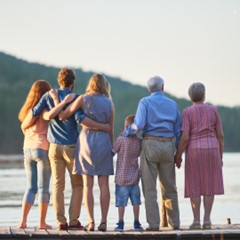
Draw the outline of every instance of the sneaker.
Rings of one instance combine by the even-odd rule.
[[[113,230],[121,232],[124,230],[124,221],[120,220],[117,224],[117,227]]]
[[[137,220],[135,220],[134,223],[134,230],[137,231],[143,231],[143,227],[142,229],[140,222]]]

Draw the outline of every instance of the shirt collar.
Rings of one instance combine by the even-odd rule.
[[[155,91],[157,92],[153,92],[149,95],[163,95],[165,94],[161,91]]]
[[[68,93],[72,92],[70,88],[64,88],[60,87],[60,91],[61,90]]]

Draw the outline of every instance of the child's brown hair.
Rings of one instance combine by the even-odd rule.
[[[134,121],[135,115],[128,115],[125,119],[125,127],[127,127],[133,123]]]

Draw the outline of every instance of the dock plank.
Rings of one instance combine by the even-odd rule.
[[[20,229],[16,227],[10,227],[11,234],[15,237],[17,238],[23,236],[30,237],[30,235],[25,232],[27,231],[24,231],[28,228],[24,229]]]
[[[71,235],[88,235],[88,232],[87,232],[83,230],[68,230],[68,233]]]
[[[0,239],[16,240],[16,238],[20,239],[29,240],[43,240],[41,239],[50,240],[60,240],[64,239],[68,240],[72,240],[76,239],[81,240],[127,240],[131,239],[132,240],[193,240],[233,240],[240,239],[240,224],[229,224],[227,225],[213,225],[213,228],[208,230],[189,230],[187,226],[183,226],[178,230],[172,230],[168,228],[161,228],[161,231],[155,231],[151,232],[145,231],[139,232],[132,229],[127,229],[123,232],[115,232],[113,228],[105,232],[96,231],[92,232],[88,232],[81,230],[76,230],[60,231],[56,229],[47,229],[45,230],[35,227],[23,229],[19,229],[15,227],[0,227]]]
[[[0,226],[0,236],[4,236],[3,237],[7,235],[11,235],[10,227],[6,227],[2,226],[4,227]]]
[[[48,229],[46,230],[49,235],[51,235],[51,237],[56,236],[69,236],[70,235],[68,231],[62,230],[58,231],[60,230],[54,229]]]

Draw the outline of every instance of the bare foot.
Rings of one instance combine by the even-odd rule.
[[[25,222],[21,222],[17,227],[18,229],[22,229],[27,228],[27,226]]]
[[[43,224],[39,226],[39,229],[52,229],[52,226],[47,224]]]

